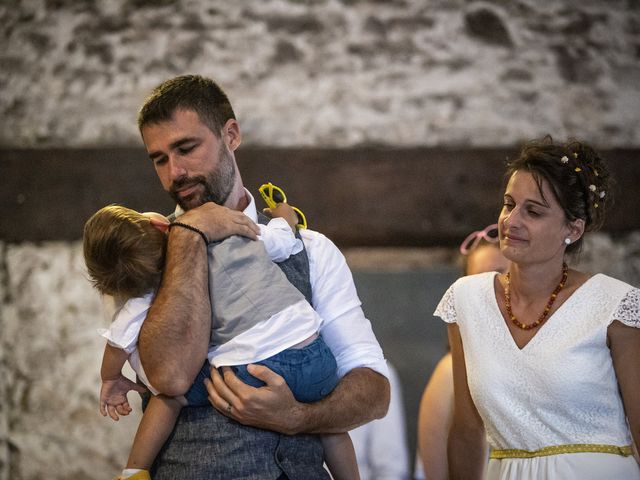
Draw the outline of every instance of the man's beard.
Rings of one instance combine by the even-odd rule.
[[[169,193],[176,203],[185,211],[199,206],[207,202],[213,202],[219,205],[224,205],[233,189],[237,172],[232,157],[226,150],[223,143],[219,150],[219,165],[217,169],[208,173],[207,175],[180,178],[172,183]],[[202,193],[195,192],[185,197],[180,197],[176,191],[186,186],[191,186],[196,184],[200,184],[204,187]]]

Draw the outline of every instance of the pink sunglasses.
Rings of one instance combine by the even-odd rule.
[[[467,255],[473,251],[478,245],[481,239],[483,239],[490,243],[495,243],[499,242],[498,226],[497,224],[493,224],[480,231],[475,231],[467,236],[460,246],[460,251],[462,255]]]

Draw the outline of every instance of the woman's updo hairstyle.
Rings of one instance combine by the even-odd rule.
[[[558,202],[563,209],[568,222],[578,219],[585,220],[585,231],[596,231],[604,224],[606,208],[612,204],[611,179],[604,161],[592,147],[575,140],[571,140],[564,144],[556,144],[549,135],[542,139],[529,142],[524,145],[518,157],[507,165],[506,182],[517,171],[523,170],[532,174],[537,183],[541,194],[544,198],[542,187],[543,179],[549,184]],[[582,238],[566,247],[567,253],[574,253],[580,250],[582,243]]]

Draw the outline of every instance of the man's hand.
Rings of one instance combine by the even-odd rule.
[[[278,203],[275,207],[271,208],[267,208],[263,209],[263,213],[267,214],[272,218],[284,218],[294,231],[299,221],[298,216],[295,211],[291,206],[286,203]]]
[[[139,392],[145,392],[146,388],[144,386],[137,384],[121,374],[117,377],[109,380],[103,380],[101,388],[99,404],[100,412],[105,418],[108,414],[114,421],[119,421],[119,416],[127,416],[132,410],[128,402],[127,393],[132,390]]]
[[[264,387],[256,388],[248,385],[238,379],[229,367],[223,367],[224,378],[215,367],[211,369],[211,379],[206,379],[205,383],[209,394],[209,400],[215,408],[225,415],[243,424],[291,435],[300,433],[299,421],[303,418],[303,411],[307,406],[295,400],[293,395],[283,378],[264,366],[260,365],[249,365],[247,372],[266,383]]]
[[[216,241],[225,239],[233,235],[241,235],[256,240],[260,230],[258,226],[247,216],[242,212],[230,209],[226,207],[218,205],[212,202],[208,202],[200,206],[192,209],[179,216],[179,221],[195,227],[204,232],[209,241]]]
[[[211,404],[223,414],[243,424],[291,435],[302,433],[316,434],[337,433],[345,432],[386,414],[389,403],[390,393],[389,382],[385,377],[367,368],[355,368],[344,376],[334,391],[319,402],[303,403],[296,401],[284,379],[266,367],[259,365],[248,365],[248,372],[266,383],[265,387],[255,388],[247,385],[235,376],[229,367],[223,367],[223,376],[216,368],[211,368],[211,379],[205,380]]]

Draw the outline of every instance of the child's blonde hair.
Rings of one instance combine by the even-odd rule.
[[[158,288],[161,280],[166,247],[166,235],[153,226],[148,217],[128,208],[116,205],[111,205],[101,209],[89,218],[84,227],[83,247],[85,262],[94,287],[102,293],[122,298],[140,297]]]

